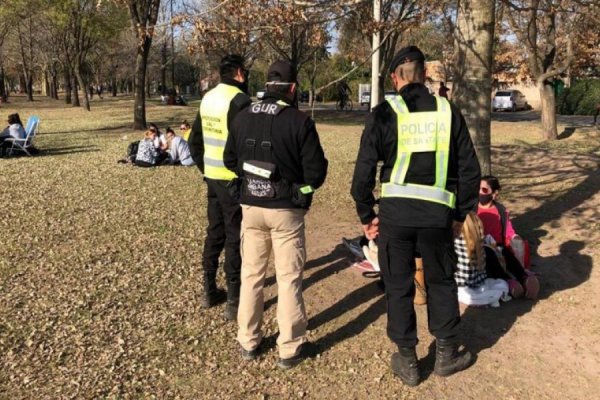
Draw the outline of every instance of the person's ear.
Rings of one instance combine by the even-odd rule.
[[[398,85],[398,78],[395,72],[391,72],[390,75],[390,77],[392,81],[394,89],[396,89]]]

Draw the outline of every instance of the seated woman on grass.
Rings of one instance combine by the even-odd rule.
[[[11,144],[5,139],[25,139],[27,135],[25,130],[21,121],[18,113],[10,114],[7,119],[8,125],[0,134],[0,155],[4,155],[8,148]]]
[[[144,135],[144,139],[139,142],[138,148],[135,160],[135,165],[142,167],[152,167],[156,165],[158,157],[158,152],[154,144],[154,141],[156,137],[156,132],[152,130],[147,130]]]
[[[181,136],[177,136],[173,130],[169,127],[166,131],[167,138],[169,145],[169,161],[172,165],[176,165],[191,166],[195,164],[191,156],[188,144]]]
[[[535,274],[527,271],[509,248],[511,240],[520,240],[513,227],[508,211],[502,204],[497,202],[501,185],[495,176],[484,176],[481,180],[477,215],[482,221],[487,244],[485,248],[486,256],[486,269],[488,277],[503,279],[508,282],[511,296],[516,298],[524,295],[530,299],[536,299],[539,291],[539,282]]]
[[[188,121],[186,120],[185,120],[181,123],[180,128],[180,134],[183,139],[187,142],[189,139],[189,138],[191,131],[191,127]]]
[[[507,301],[511,298],[508,295],[509,288],[507,283],[501,279],[494,279],[488,278],[486,271],[486,254],[484,250],[484,232],[482,223],[475,213],[472,212],[467,215],[462,228],[461,234],[454,242],[457,259],[457,266],[455,274],[455,278],[458,288],[458,298],[459,302],[467,305],[475,305],[479,306],[488,305],[495,307],[499,306],[499,300]]]

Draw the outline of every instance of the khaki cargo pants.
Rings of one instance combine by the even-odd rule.
[[[278,345],[280,358],[290,358],[297,354],[302,343],[306,341],[305,337],[307,324],[307,319],[302,292],[302,277],[306,257],[305,248],[305,233],[304,218],[306,211],[302,209],[272,209],[242,205],[242,242],[241,247],[242,261],[240,298],[238,312],[238,321],[239,329],[237,338],[241,346],[247,350],[254,350],[262,341],[262,325],[264,306],[263,288],[270,255],[273,250],[278,292],[277,317],[279,329]]]

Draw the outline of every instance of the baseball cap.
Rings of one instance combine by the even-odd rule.
[[[282,60],[278,60],[271,64],[268,70],[267,79],[268,82],[284,82],[291,83],[296,82],[297,74],[296,70],[289,62]]]
[[[395,71],[398,66],[409,62],[418,61],[425,62],[425,56],[417,46],[407,46],[399,51],[395,56],[392,61],[390,65],[390,73]]]

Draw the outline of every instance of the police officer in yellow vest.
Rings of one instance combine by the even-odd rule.
[[[379,104],[369,116],[361,140],[351,190],[365,234],[370,238],[377,237],[379,250],[378,256],[385,288],[388,314],[387,336],[398,346],[398,352],[393,354],[391,364],[393,371],[407,385],[414,386],[421,382],[415,349],[417,343],[416,318],[413,303],[414,294],[415,250],[419,249],[423,259],[427,294],[428,324],[430,332],[436,337],[436,359],[434,371],[437,375],[447,376],[466,368],[472,363],[472,355],[467,351],[459,352],[458,326],[460,321],[456,284],[453,275],[456,259],[453,244],[453,234],[457,235],[467,214],[477,205],[480,168],[468,130],[460,111],[445,98],[430,95],[424,84],[425,76],[424,55],[416,46],[410,46],[401,50],[392,61],[390,72],[393,83],[398,95]],[[378,161],[383,161],[380,172],[381,189],[378,216],[374,209],[376,201],[373,194]]]
[[[240,253],[240,228],[242,216],[239,202],[230,195],[229,186],[236,175],[223,165],[223,153],[229,132],[230,125],[236,115],[251,103],[247,93],[248,72],[244,58],[238,55],[227,55],[221,61],[219,70],[221,81],[217,86],[205,94],[201,103],[199,113],[193,125],[189,140],[189,146],[192,157],[203,174],[207,187],[207,212],[208,224],[202,259],[204,274],[204,291],[201,304],[203,308],[208,308],[225,301],[225,291],[217,287],[216,277],[220,253],[225,249],[225,259],[224,268],[227,284],[227,303],[224,316],[229,320],[235,320],[239,301],[241,260]]]

